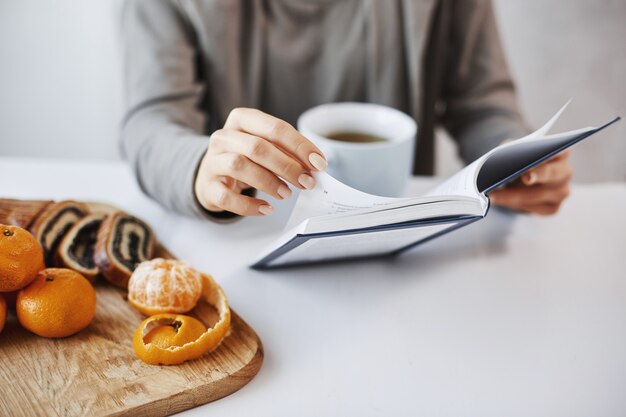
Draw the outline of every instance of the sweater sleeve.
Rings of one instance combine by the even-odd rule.
[[[122,126],[121,139],[122,153],[132,167],[141,189],[148,195],[169,209],[188,215],[219,219],[230,217],[227,212],[214,216],[200,205],[194,194],[194,181],[199,164],[208,146],[208,137],[203,134],[206,124],[206,116],[198,108],[205,87],[199,79],[195,63],[196,51],[193,29],[174,1],[130,0],[125,3],[122,27],[124,40],[126,97],[127,109]]]
[[[506,139],[514,139],[525,135],[530,131],[523,121],[518,108],[514,84],[510,75],[498,33],[492,3],[488,0],[463,0],[454,1],[450,27],[450,50],[447,60],[447,69],[442,90],[443,108],[442,123],[458,143],[461,157],[468,163],[474,160]]]

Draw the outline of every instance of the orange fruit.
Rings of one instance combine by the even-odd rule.
[[[189,316],[173,314],[160,314],[149,317],[142,322],[135,333],[133,340],[133,347],[138,358],[149,364],[175,365],[190,360],[198,358],[216,348],[226,336],[230,328],[231,314],[224,292],[214,280],[208,275],[202,273],[202,296],[205,302],[212,305],[218,313],[218,320],[211,328],[205,329],[203,324],[197,320]]]
[[[183,261],[156,258],[152,260],[140,263],[135,269],[130,278],[128,285],[128,300],[133,306],[146,315],[152,315],[166,313],[186,313],[195,307],[202,293],[202,276],[199,272]]]
[[[144,343],[151,343],[161,348],[175,347],[179,347],[196,340],[207,330],[203,323],[193,317],[182,315],[171,315],[171,320],[165,320],[163,324],[158,324],[144,336]]]
[[[37,241],[28,231],[16,226],[4,225],[0,225],[0,292],[7,292],[19,290],[32,282],[39,271],[45,268],[43,251],[40,245]]]
[[[1,333],[4,327],[6,321],[7,309],[7,305],[3,296],[0,293],[0,333]]]
[[[96,305],[96,297],[95,292],[90,282],[78,272],[69,269],[59,268],[48,268],[39,272],[33,282],[18,293],[16,309],[18,319],[22,326],[34,333],[43,337],[57,338],[70,336],[82,330],[89,325],[95,315]]]

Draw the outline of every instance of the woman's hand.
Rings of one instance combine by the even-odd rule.
[[[274,210],[266,200],[241,195],[241,190],[252,187],[281,200],[291,197],[291,191],[285,182],[286,181],[301,189],[312,189],[315,185],[315,179],[310,175],[312,171],[326,169],[327,163],[321,151],[288,123],[255,109],[237,108],[230,113],[223,128],[214,132],[209,141],[208,149],[202,160],[195,180],[194,189],[197,198],[201,205],[210,211],[228,211],[244,216],[270,215]]]
[[[490,200],[494,204],[520,211],[535,214],[548,215],[555,214],[559,209],[561,204],[569,194],[569,185],[573,172],[568,160],[570,151],[566,150],[557,155],[522,175],[519,181],[489,193]]]

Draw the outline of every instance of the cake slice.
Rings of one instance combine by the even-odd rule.
[[[123,288],[127,287],[129,279],[137,264],[147,260],[151,259],[154,250],[155,242],[154,234],[148,225],[139,219],[124,212],[117,212],[106,217],[102,223],[98,232],[94,260],[102,275],[113,284]]]
[[[54,266],[54,257],[61,241],[65,235],[77,222],[88,214],[88,210],[83,204],[72,201],[61,201],[59,202],[54,202],[45,207],[32,223],[29,228],[30,231],[41,245],[44,251],[44,258],[47,267]]]
[[[43,212],[46,207],[53,203],[51,200],[28,200],[6,199],[0,199],[0,223],[4,224],[17,226],[26,229],[31,225],[36,217]]]
[[[91,214],[100,214],[105,216],[116,213],[121,210],[120,209],[110,204],[101,202],[90,202],[84,202],[88,209]]]
[[[105,216],[104,214],[90,214],[80,220],[66,233],[61,242],[56,253],[55,260],[55,265],[61,267],[70,268],[80,273],[92,282],[93,282],[99,273],[99,269],[95,263],[94,258],[94,254],[98,231]]]

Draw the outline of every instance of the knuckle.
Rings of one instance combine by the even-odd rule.
[[[295,153],[298,154],[299,154],[302,148],[307,146],[305,141],[300,141],[297,145],[295,149]]]
[[[221,189],[214,192],[214,194],[212,200],[213,200],[213,204],[217,206],[217,207],[224,208],[226,207],[229,201],[229,194],[227,190],[225,189]]]
[[[223,134],[224,136],[225,130],[223,129],[217,129],[211,134],[211,138],[212,140],[215,139],[219,140],[222,139]]]
[[[254,208],[254,204],[250,198],[245,198],[242,202],[241,214],[246,215],[247,215],[251,214],[255,212]]]
[[[273,193],[273,190],[277,190],[279,186],[278,181],[279,183],[279,181],[275,175],[271,174],[266,174],[268,175],[264,175],[261,181],[262,186],[267,190]]]
[[[235,107],[237,108],[233,108],[230,112],[228,118],[238,119],[242,117],[245,112],[245,109],[241,107]]]
[[[212,148],[219,148],[223,142],[225,133],[224,129],[218,129],[211,134],[209,141],[209,147]]]
[[[255,138],[250,141],[249,148],[249,155],[253,157],[260,157],[265,155],[267,151],[267,149],[263,140],[259,138]]]
[[[295,174],[300,171],[300,167],[298,163],[297,165],[290,156],[286,158],[281,158],[277,165],[281,175],[283,174],[292,175],[290,174]]]
[[[240,171],[244,167],[246,160],[246,159],[243,155],[239,154],[234,154],[229,158],[228,163],[228,167],[229,171],[234,172]]]
[[[272,124],[270,132],[270,136],[275,139],[281,138],[281,137],[285,136],[289,129],[289,124],[281,120],[278,120]]]
[[[292,180],[297,180],[298,177],[303,171],[301,166],[290,159],[282,162],[278,166],[279,171],[279,175],[285,178]]]

